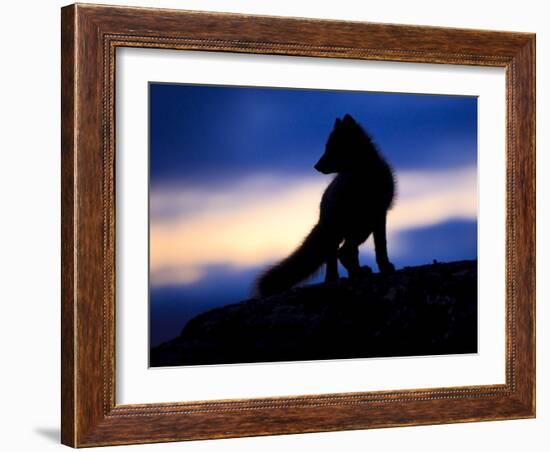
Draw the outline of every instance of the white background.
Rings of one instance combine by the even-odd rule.
[[[10,2],[3,6],[2,44],[1,99],[2,164],[0,181],[2,198],[1,249],[2,300],[5,305],[0,330],[3,355],[0,392],[2,432],[1,449],[41,451],[59,449],[59,370],[60,366],[59,241],[59,166],[59,9],[61,1]],[[547,28],[548,15],[543,1],[468,1],[457,2],[413,1],[358,2],[353,0],[302,2],[294,0],[273,2],[227,0],[163,1],[118,0],[118,4],[126,4],[267,14],[526,31],[537,32],[537,49],[538,217],[538,276],[548,272],[549,239],[542,231],[550,230],[548,204],[550,180],[545,174],[549,164],[548,148],[549,132],[542,124],[549,124],[550,32]],[[549,310],[545,303],[548,291],[548,278],[540,277],[537,283],[537,342],[538,411],[536,420],[513,421],[270,437],[124,447],[115,450],[250,451],[263,450],[360,450],[455,451],[493,449],[501,451],[529,450],[540,451],[547,450],[548,444],[542,441],[550,429],[548,378],[548,333],[541,327],[549,321]]]

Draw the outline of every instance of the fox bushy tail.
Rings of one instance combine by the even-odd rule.
[[[296,284],[306,279],[316,272],[325,261],[330,248],[331,238],[326,229],[318,223],[311,231],[298,248],[289,256],[271,268],[258,278],[256,284],[256,288],[259,296],[263,297],[282,292],[290,288]]]

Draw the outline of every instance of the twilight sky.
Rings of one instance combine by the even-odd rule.
[[[206,309],[247,299],[257,272],[291,252],[317,221],[319,198],[332,177],[318,173],[312,168],[320,156],[335,119],[349,112],[371,134],[397,175],[397,199],[388,219],[388,249],[391,260],[398,266],[477,258],[477,198],[476,175],[477,145],[477,101],[475,97],[286,89],[159,84],[151,83],[150,88],[150,335],[152,346],[177,335],[187,320]],[[374,265],[372,244],[370,239],[362,247],[362,264]]]

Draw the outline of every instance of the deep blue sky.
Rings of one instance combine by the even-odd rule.
[[[416,171],[448,172],[458,168],[475,167],[477,159],[477,101],[476,97],[359,92],[163,84],[151,83],[149,87],[150,112],[150,175],[151,191],[173,187],[183,192],[188,189],[223,190],[248,176],[263,173],[278,174],[293,180],[316,175],[313,166],[320,156],[335,119],[349,113],[364,126],[378,144],[382,152],[397,172]],[[208,267],[203,278],[193,283],[151,287],[150,308],[150,337],[152,346],[177,335],[187,320],[208,308],[240,301],[248,297],[253,280],[265,265],[236,268],[220,262]],[[397,267],[442,261],[477,258],[477,222],[475,218],[449,218],[443,222],[402,231],[399,236],[401,252],[392,254],[390,242],[390,257]],[[376,268],[370,254],[363,251],[361,261]],[[152,215],[151,224],[163,218]],[[445,186],[434,186],[433,191],[443,190]]]
[[[349,113],[356,118],[373,137],[396,169],[439,168],[476,163],[477,118],[477,99],[473,97],[291,89],[161,84],[150,84],[150,173],[152,186],[173,180],[199,185],[232,178],[257,170],[310,172],[312,166],[323,151],[326,140],[336,117]]]

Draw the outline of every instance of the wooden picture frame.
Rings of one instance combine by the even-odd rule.
[[[225,14],[76,4],[62,8],[62,443],[75,447],[203,439],[477,421],[528,418],[535,417],[535,38],[534,34]],[[134,405],[115,404],[115,146],[114,121],[115,51],[117,47],[140,47],[393,61],[503,67],[506,71],[506,384],[496,385],[252,399]]]

